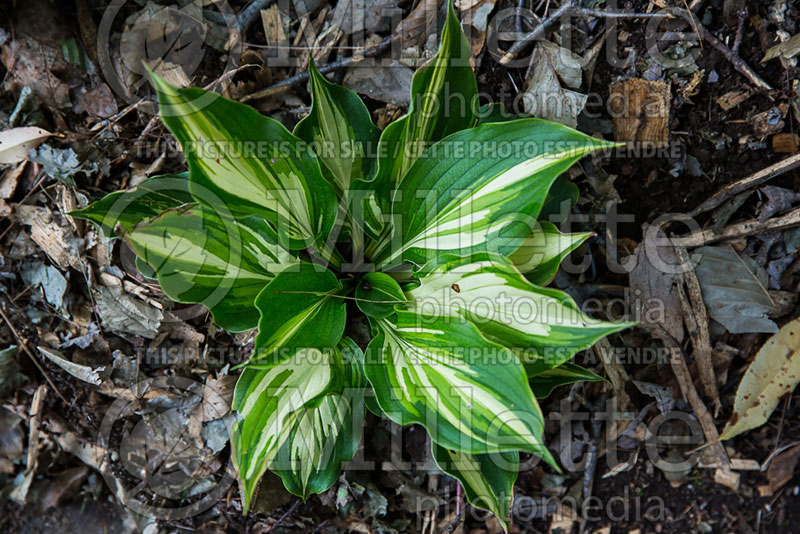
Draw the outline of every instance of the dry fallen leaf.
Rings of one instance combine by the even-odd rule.
[[[7,164],[18,163],[28,158],[28,151],[38,146],[43,140],[52,135],[51,133],[43,129],[36,127],[20,127],[0,132],[0,163]]]
[[[767,476],[769,484],[758,487],[759,493],[763,496],[771,496],[788,482],[793,476],[796,468],[800,459],[800,445],[796,445],[778,455],[771,461],[767,471]]]
[[[575,91],[562,87],[559,77],[573,84],[579,78],[574,71],[574,63],[562,60],[569,57],[569,50],[562,54],[557,50],[549,54],[547,45],[540,45],[535,52],[536,56],[533,61],[534,69],[523,96],[523,105],[525,112],[535,117],[557,122],[573,128],[577,128],[577,118],[586,104],[588,97]]]
[[[796,319],[783,326],[777,334],[773,335],[759,351],[743,377],[736,394],[733,415],[722,432],[721,439],[729,439],[748,430],[758,427],[765,423],[783,396],[792,392],[800,381],[800,319]]]
[[[66,358],[60,351],[54,350],[44,346],[39,346],[38,349],[45,357],[63,369],[71,375],[85,382],[95,385],[100,385],[110,374],[110,370],[104,365],[100,365],[95,368],[73,362]]]

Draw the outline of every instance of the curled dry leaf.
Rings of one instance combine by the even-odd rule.
[[[791,393],[800,381],[800,318],[783,326],[777,334],[773,335],[759,351],[742,379],[736,394],[733,415],[723,431],[720,439],[729,439],[748,430],[758,427],[765,423],[784,395]]]
[[[0,163],[7,164],[11,164],[18,163],[27,159],[29,150],[37,147],[43,140],[52,135],[51,133],[43,129],[36,127],[20,127],[0,132]]]
[[[110,372],[105,365],[101,365],[94,367],[73,362],[68,359],[59,351],[48,348],[40,345],[38,349],[45,357],[63,369],[71,375],[85,382],[95,385],[100,385],[108,376]]]

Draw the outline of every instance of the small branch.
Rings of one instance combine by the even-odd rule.
[[[682,285],[678,283],[677,285],[685,322],[693,343],[694,358],[697,364],[703,389],[706,397],[712,400],[714,407],[714,415],[717,416],[721,407],[715,373],[712,361],[712,351],[708,326],[709,321],[699,281],[692,265],[686,248],[678,244],[674,244],[674,249],[683,269],[683,276],[688,296],[684,293]]]
[[[0,309],[0,315],[7,325],[16,339],[19,345],[28,356],[32,362],[42,374],[50,386],[63,402],[67,405],[71,404],[56,386],[47,372],[42,366],[27,345],[26,340],[21,337],[1,307]]]
[[[510,62],[524,49],[532,42],[542,37],[547,28],[562,17],[570,12],[575,6],[575,0],[566,0],[562,5],[549,16],[543,20],[539,26],[529,33],[525,35],[511,47],[505,55],[501,58],[500,63],[504,65]]]
[[[737,12],[738,20],[737,30],[735,38],[734,43],[731,49],[734,54],[738,55],[740,47],[742,42],[744,30],[745,22],[747,15],[747,0],[740,0],[740,7]]]
[[[279,518],[277,522],[272,525],[266,532],[271,532],[275,529],[281,526],[284,521],[295,511],[301,501],[298,498],[287,511]]]
[[[778,231],[793,227],[800,226],[800,207],[782,216],[763,221],[754,219],[726,226],[719,234],[710,228],[681,237],[673,238],[673,243],[689,248],[693,248],[720,241],[739,239],[752,235]]]
[[[391,44],[393,39],[390,35],[378,44],[365,50],[363,54],[359,54],[337,61],[324,65],[319,66],[318,71],[323,74],[358,63],[365,58],[375,57],[387,49]],[[244,96],[240,101],[245,102],[267,97],[281,92],[294,85],[302,83],[308,80],[309,76],[307,70],[275,84],[269,87]]]
[[[667,12],[655,13],[639,13],[623,11],[584,8],[577,6],[575,0],[567,0],[551,15],[532,31],[524,36],[512,46],[500,60],[501,64],[505,65],[509,63],[532,42],[542,37],[547,28],[562,17],[570,14],[610,18],[665,18],[671,15],[685,20],[692,26],[702,39],[718,50],[731,64],[755,86],[762,91],[772,92],[773,88],[765,81],[734,51],[730,49],[700,23],[691,11],[700,4],[694,1],[689,10],[673,8]]]
[[[270,6],[275,0],[254,0],[237,15],[237,20],[240,31],[243,34],[252,23],[259,18],[261,10]]]
[[[568,15],[587,16],[591,16],[601,18],[666,18],[670,15],[663,13],[641,13],[628,11],[595,9],[577,6],[574,0],[568,0],[549,16],[545,19],[532,31],[525,35],[511,47],[501,59],[500,63],[505,65],[510,62],[523,50],[532,42],[541,38],[548,27],[561,18]]]
[[[760,90],[770,92],[774,89],[765,81],[739,56],[730,49],[721,41],[703,26],[700,22],[696,20],[691,12],[680,9],[671,9],[670,12],[682,18],[694,26],[702,39],[707,42],[719,52],[743,75],[755,86]]]
[[[581,7],[577,7],[572,10],[575,15],[588,16],[592,16],[600,18],[618,18],[622,19],[629,18],[668,18],[669,14],[657,12],[653,13],[635,12],[626,11],[622,10],[596,9]]]
[[[800,154],[796,154],[724,187],[710,197],[689,213],[689,217],[695,217],[700,214],[704,213],[713,209],[742,192],[796,168],[800,166]]]
[[[675,353],[670,359],[671,367],[677,380],[682,394],[693,410],[703,430],[707,443],[715,457],[718,468],[725,478],[718,476],[718,480],[724,481],[730,485],[738,485],[738,475],[732,472],[730,460],[719,439],[719,434],[713,419],[708,409],[699,396],[693,382],[691,374],[685,360],[685,354],[683,350],[674,338],[662,328],[657,336],[663,340],[665,344],[671,347]]]

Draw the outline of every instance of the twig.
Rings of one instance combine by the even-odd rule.
[[[237,22],[241,32],[243,34],[247,29],[260,15],[260,11],[270,6],[275,0],[254,0],[237,15]]]
[[[463,489],[460,482],[456,480],[456,515],[460,515],[462,510],[463,502]]]
[[[696,208],[688,213],[691,218],[715,208],[740,193],[796,168],[800,166],[800,154],[794,155],[724,187],[703,202]]]
[[[548,27],[564,16],[572,14],[582,16],[592,16],[602,18],[666,18],[670,15],[663,13],[642,13],[618,10],[585,8],[577,5],[574,0],[568,0],[549,16],[542,21],[536,28],[524,36],[512,46],[500,60],[500,64],[508,64],[523,50],[532,42],[541,38]]]
[[[681,284],[677,284],[678,292],[687,329],[692,337],[695,358],[706,397],[713,401],[715,417],[719,412],[721,405],[712,360],[712,352],[708,327],[709,322],[706,308],[702,296],[701,288],[686,248],[678,244],[674,244],[674,249],[683,270],[683,277],[688,293],[688,299]]]
[[[27,498],[38,464],[38,452],[40,433],[40,427],[43,403],[46,396],[47,390],[44,385],[40,385],[34,393],[29,413],[29,426],[28,447],[26,459],[26,467],[23,479],[10,493],[9,497],[20,504],[26,504]]]
[[[745,21],[747,16],[747,0],[740,0],[740,6],[737,12],[738,20],[737,29],[734,43],[731,49],[733,53],[738,55],[742,41],[744,32]]]
[[[762,233],[779,231],[796,226],[800,226],[800,207],[782,216],[763,221],[755,219],[727,226],[719,233],[714,232],[712,227],[686,236],[673,238],[673,243],[688,248],[698,247],[715,242],[736,239]]]
[[[6,323],[19,344],[19,345],[28,356],[37,368],[43,375],[50,386],[59,397],[66,405],[70,404],[69,402],[56,386],[49,375],[29,348],[26,343],[26,340],[21,337],[1,307],[0,310],[0,315]]]
[[[296,509],[301,501],[298,498],[287,511],[279,518],[277,522],[272,525],[266,532],[270,532],[279,527]]]
[[[586,460],[583,481],[583,495],[582,502],[587,502],[591,497],[593,492],[593,488],[599,456],[599,449],[598,444],[602,437],[602,422],[600,418],[594,418],[592,422],[592,438],[589,442],[589,449],[586,454]],[[605,394],[590,407],[593,411],[600,412],[605,401]],[[580,533],[585,534],[588,523],[582,513],[580,521]]]
[[[442,534],[449,534],[453,533],[463,520],[464,516],[464,510],[458,512],[454,518],[442,529]]]
[[[601,18],[668,18],[669,14],[656,12],[657,13],[634,12],[621,10],[599,9],[580,7],[576,7],[572,10],[575,15],[590,16]]]
[[[695,27],[695,31],[699,34],[701,38],[715,48],[743,75],[755,86],[760,90],[770,92],[774,89],[765,81],[737,54],[732,51],[721,41],[703,26],[700,22],[695,19],[693,14],[689,11],[672,8],[670,12],[682,18]]]
[[[544,33],[547,28],[575,7],[575,0],[566,0],[562,5],[549,16],[544,19],[534,30],[525,35],[511,47],[505,55],[501,58],[500,63],[505,64],[510,62],[529,44],[533,41],[539,39]]]
[[[350,65],[358,62],[365,58],[377,56],[384,51],[391,45],[393,38],[389,36],[376,45],[365,50],[362,54],[358,54],[351,57],[320,66],[318,69],[320,73],[324,74]],[[267,97],[281,92],[294,85],[307,81],[309,77],[308,71],[305,71],[284,80],[266,88],[247,95],[240,99],[241,103]]]
[[[717,465],[719,466],[717,480],[724,481],[730,486],[738,485],[738,474],[732,471],[730,460],[719,439],[719,433],[708,409],[699,396],[695,387],[685,359],[685,354],[679,343],[664,329],[660,327],[657,336],[674,350],[674,354],[670,359],[671,366],[680,388],[683,396],[691,406],[703,430],[707,442],[716,459]]]
[[[630,377],[621,365],[617,359],[616,353],[612,348],[608,340],[604,338],[599,340],[592,346],[592,350],[597,358],[601,361],[603,367],[610,381],[621,410],[624,411],[628,409],[630,405],[630,398],[625,389],[626,384],[630,381]]]

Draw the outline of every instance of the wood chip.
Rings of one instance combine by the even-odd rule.
[[[793,133],[778,133],[773,136],[772,141],[773,151],[776,153],[796,153],[800,147],[800,135]]]
[[[725,112],[736,107],[750,97],[752,93],[748,91],[742,91],[739,90],[735,91],[731,91],[723,95],[716,100],[717,103]]]
[[[647,146],[663,146],[668,143],[669,131],[670,103],[670,85],[662,81],[648,81],[640,79],[629,79],[610,86],[609,102],[616,132],[615,139],[621,142],[637,143]]]

